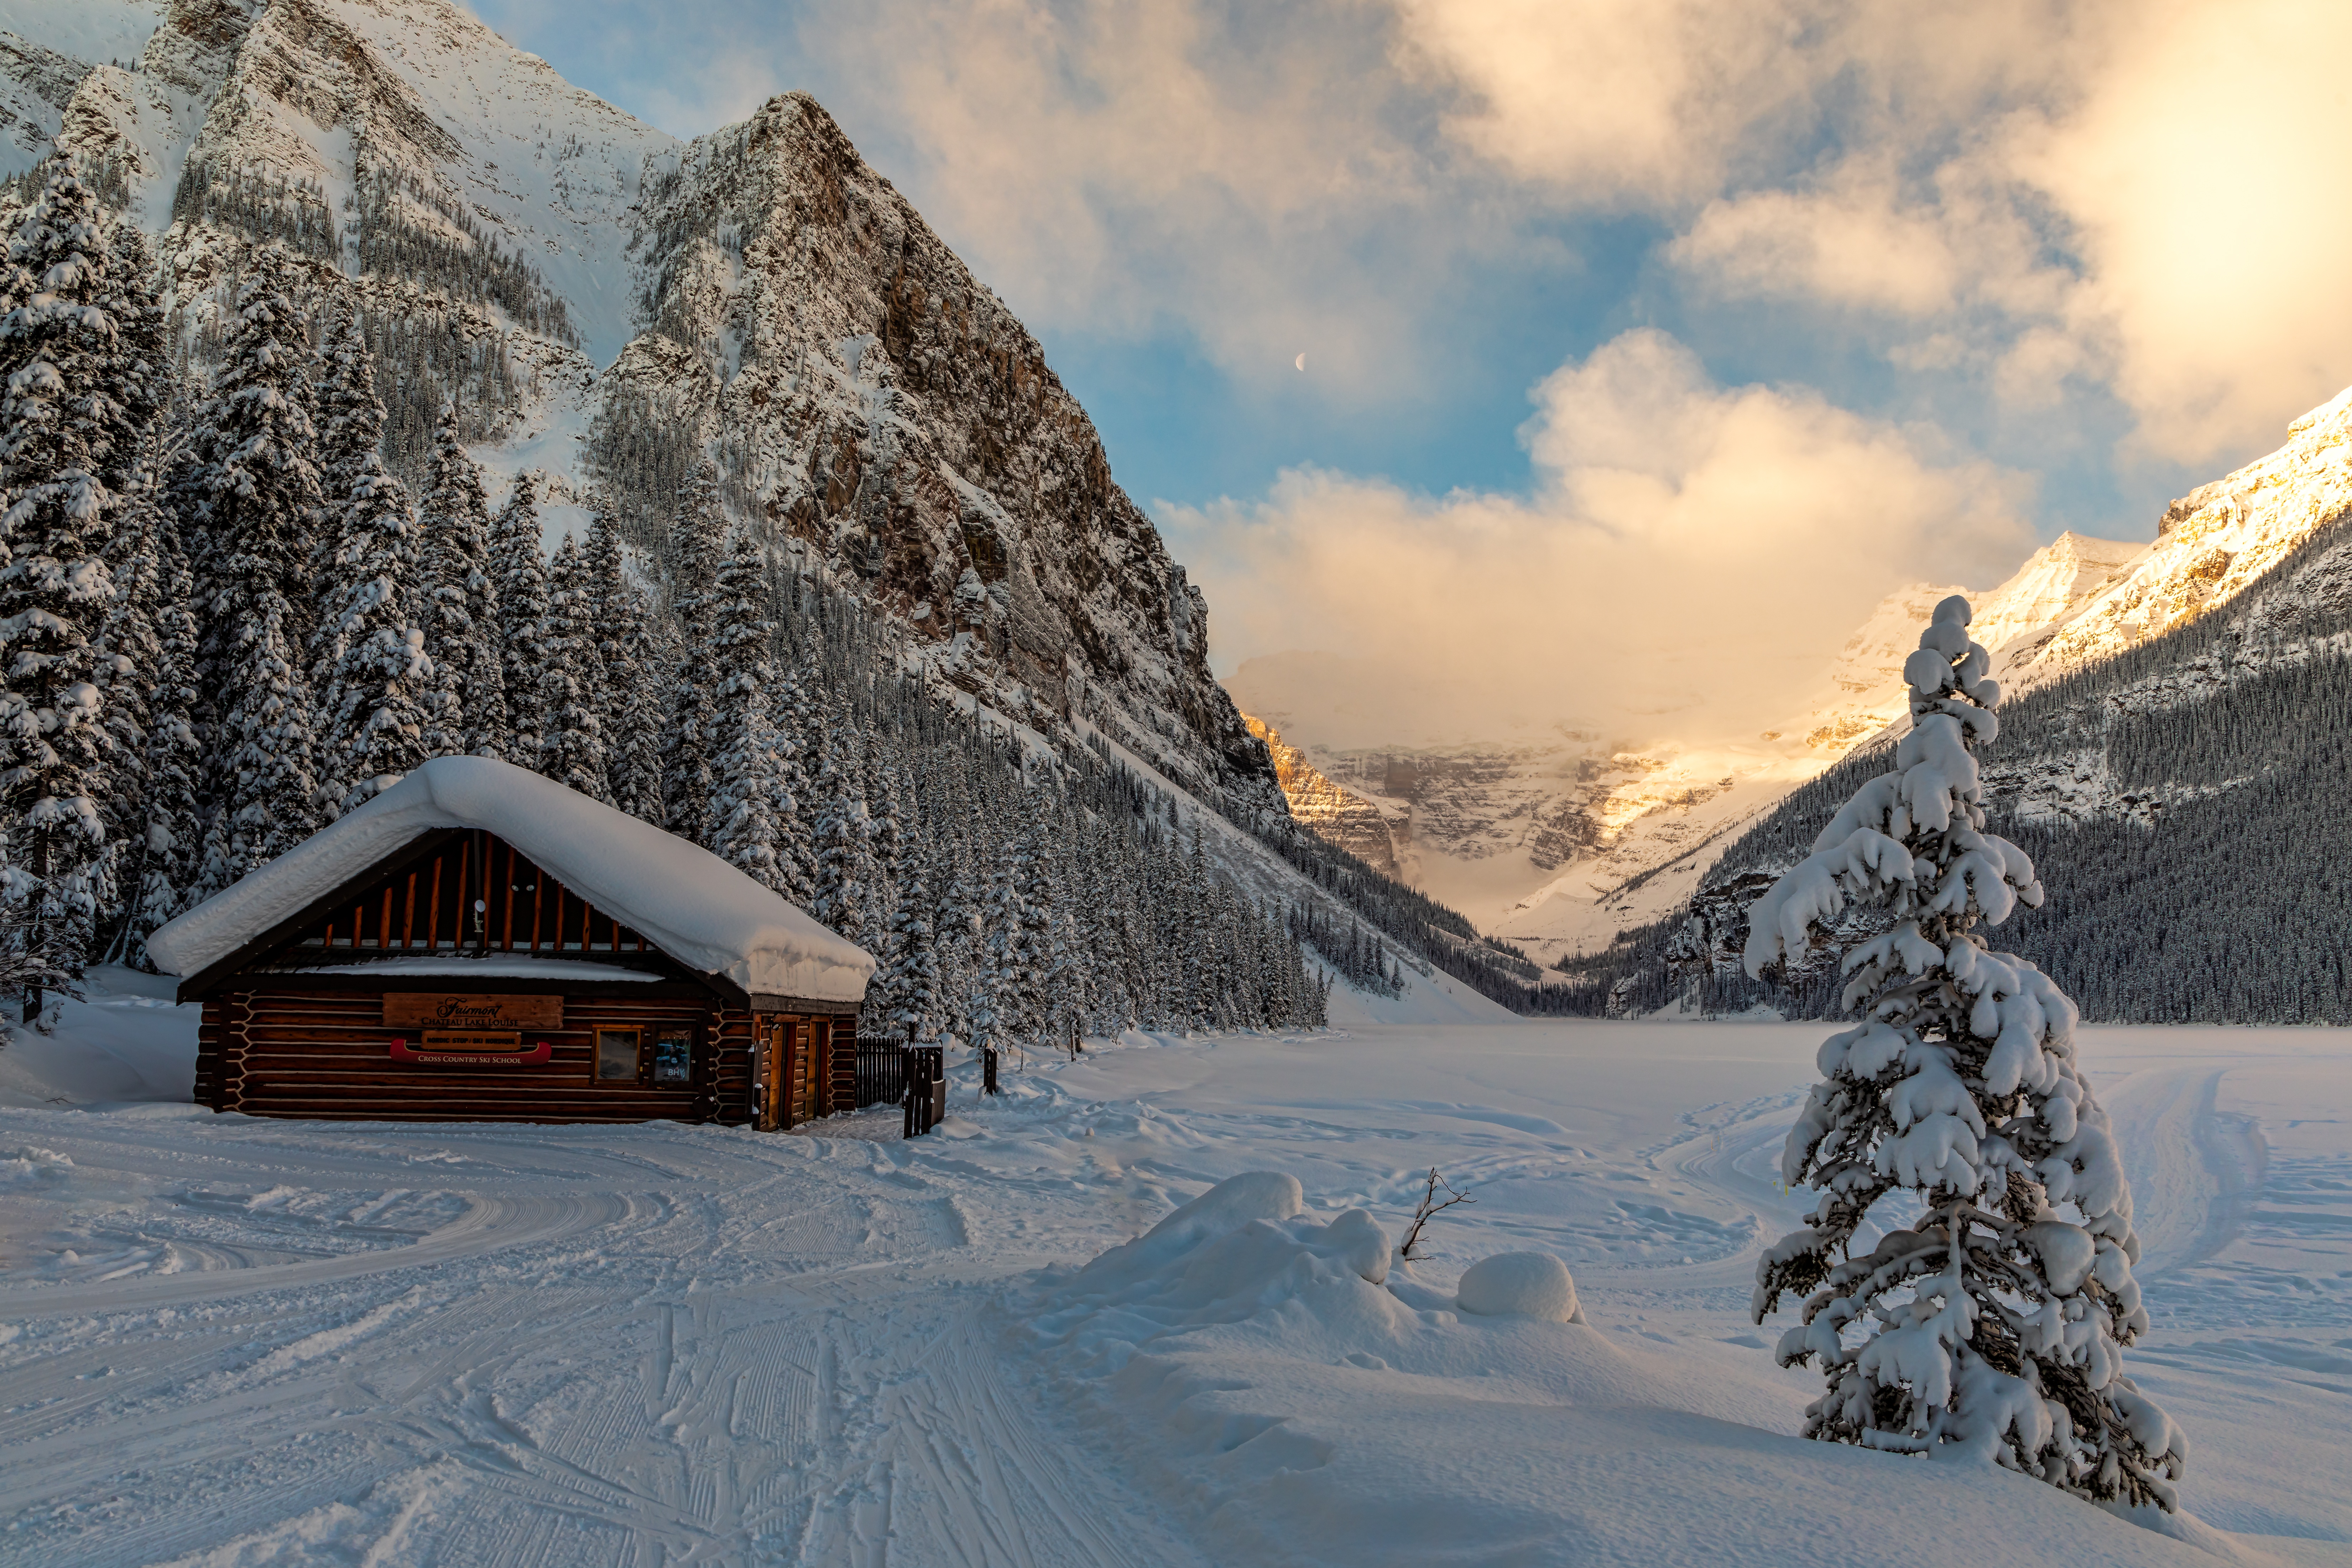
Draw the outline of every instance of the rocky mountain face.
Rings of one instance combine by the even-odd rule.
[[[1275,765],[1277,781],[1294,818],[1385,875],[1397,875],[1391,828],[1379,808],[1361,795],[1339,786],[1316,770],[1304,752],[1286,743],[1279,732],[1246,712],[1243,717],[1251,732],[1265,742]]]
[[[607,376],[612,399],[635,398],[647,417],[718,442],[735,491],[809,560],[909,629],[910,657],[1039,729],[1088,722],[1195,790],[1211,785],[1278,810],[1272,763],[1206,666],[1206,605],[1141,511],[1116,484],[1097,433],[1028,332],[856,150],[814,100],[795,93],[658,163],[642,197],[632,251],[652,329],[632,339]]]
[[[903,657],[1038,732],[1069,742],[1099,732],[1190,790],[1244,815],[1284,811],[1272,762],[1206,667],[1206,605],[1113,477],[1097,435],[1030,335],[805,95],[777,98],[747,122],[684,144],[582,91],[446,0],[47,0],[6,10],[0,66],[0,174],[21,173],[56,146],[158,240],[184,345],[200,366],[217,340],[217,314],[250,247],[274,240],[308,258],[315,288],[360,303],[381,365],[392,462],[420,461],[432,414],[453,400],[486,468],[549,473],[551,531],[577,526],[592,491],[620,511],[649,577],[660,576],[667,510],[695,459],[715,459],[731,513],[770,531],[802,568],[852,590],[901,637]]]

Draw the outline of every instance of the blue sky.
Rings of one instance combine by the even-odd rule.
[[[712,130],[783,89],[807,89],[1030,326],[1101,428],[1117,472],[1211,592],[1220,668],[1285,647],[1406,647],[1417,660],[1563,669],[1560,705],[1631,678],[1611,650],[1654,618],[1780,598],[1771,658],[1805,668],[1887,590],[1922,577],[1988,587],[2060,530],[2146,539],[2168,499],[2279,444],[2286,421],[2352,382],[2352,307],[2333,277],[2352,226],[2321,197],[2352,176],[2343,93],[2352,13],[2318,4],[1993,0],[1948,14],[1887,0],[887,0],[649,5],[479,0],[484,19],[582,85],[680,136]],[[1496,583],[1497,616],[1558,624],[1559,636],[1491,646],[1435,616],[1401,638],[1397,623],[1433,569],[1459,584]],[[1400,578],[1357,568],[1363,552],[1395,556]]]

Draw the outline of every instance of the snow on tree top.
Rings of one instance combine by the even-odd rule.
[[[184,976],[199,973],[290,918],[425,832],[452,827],[484,829],[509,843],[586,900],[639,931],[667,955],[695,970],[722,975],[751,993],[838,1003],[859,1003],[876,966],[874,959],[714,854],[525,769],[475,755],[434,758],[341,819],[152,933],[147,950],[163,971]]]

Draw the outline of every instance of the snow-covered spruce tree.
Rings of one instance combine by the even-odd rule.
[[[545,656],[539,640],[548,610],[548,581],[538,505],[540,477],[534,470],[519,474],[510,495],[495,520],[492,553],[502,627],[502,672],[512,761],[534,767],[541,752],[543,727],[538,699],[545,677]],[[583,562],[583,586],[588,595],[591,626],[598,631],[596,593],[587,578]],[[598,682],[590,698],[600,704],[600,726],[610,739],[611,726],[601,722],[604,688],[600,659]]]
[[[119,503],[100,476],[113,410],[115,325],[100,302],[107,293],[107,248],[95,198],[59,161],[10,243],[8,258],[19,299],[0,321],[0,372],[6,391],[0,410],[0,533],[7,549],[0,577],[0,808],[5,809],[7,868],[0,886],[24,987],[26,1022],[41,1019],[44,986],[79,978],[95,936],[107,827],[101,808],[112,795],[108,773],[123,760],[103,720],[98,638],[115,595],[106,552]]]
[[[582,554],[604,676],[597,695],[607,747],[607,772],[615,807],[658,826],[667,821],[662,773],[669,707],[669,679],[674,661],[664,624],[658,620],[645,591],[628,579],[617,530],[608,506],[599,498]]]
[[[717,854],[770,889],[780,891],[779,821],[786,815],[772,760],[782,743],[769,716],[764,693],[754,688],[737,710],[740,726],[729,734],[718,759],[719,786],[714,799],[726,815],[715,826],[709,847]]]
[[[939,966],[931,923],[931,892],[922,858],[919,855],[908,865],[882,975],[877,988],[887,1030],[912,1044],[935,1044],[940,1026],[938,999]]]
[[[1019,956],[1018,883],[1020,849],[1010,850],[990,872],[982,901],[969,1011],[970,1043],[994,1060],[993,1053],[1009,1045],[1017,1030],[1024,979]]]
[[[813,787],[819,797],[815,838],[817,867],[815,891],[809,907],[814,917],[845,938],[870,950],[879,945],[880,934],[871,915],[877,898],[877,868],[871,851],[871,823],[868,806],[863,796],[860,762],[851,748],[855,730],[837,716],[825,726],[819,775]]]
[[[877,895],[871,912],[872,928],[877,941],[886,941],[885,933],[895,929],[900,889],[907,874],[907,815],[901,768],[887,759],[892,752],[883,737],[868,726],[860,748],[866,768],[865,791],[870,812],[869,843]]]
[[[492,577],[489,513],[480,473],[459,440],[455,404],[446,405],[436,427],[430,488],[421,507],[422,575],[430,595],[425,648],[436,669],[436,689],[427,742],[428,755],[471,754],[504,758],[509,748],[496,584]]]
[[[346,300],[335,309],[310,374],[319,448],[319,465],[326,525],[320,530],[313,555],[314,574],[327,597],[320,604],[320,620],[330,621],[342,608],[340,594],[326,584],[326,570],[351,531],[345,514],[352,509],[354,488],[373,464],[380,466],[385,411],[376,394],[373,360],[355,306]],[[313,681],[324,679],[318,664],[331,656],[320,648],[313,665]]]
[[[341,514],[342,537],[329,574],[333,588],[324,608],[333,619],[320,629],[333,662],[324,689],[320,758],[322,788],[338,814],[353,810],[428,758],[425,736],[437,684],[410,595],[417,567],[416,527],[405,489],[369,452]]]
[[[194,581],[172,513],[159,503],[150,520],[144,553],[152,558],[160,585],[151,619],[158,653],[149,675],[142,796],[142,834],[138,870],[121,947],[125,963],[142,970],[152,969],[144,948],[148,934],[186,909],[196,874],[203,820],[198,795],[203,752],[195,725],[197,641]]]
[[[752,774],[770,772],[773,759],[746,748],[742,742],[755,725],[767,722],[773,672],[770,656],[771,629],[765,612],[763,552],[748,529],[739,527],[730,533],[709,591],[711,602],[707,616],[719,685],[709,714],[714,754],[723,759],[715,767],[715,786],[698,833],[699,840],[715,849]]]
[[[604,668],[604,712],[619,715],[608,731],[608,771],[617,808],[656,826],[665,821],[662,749],[667,704],[664,679],[673,662],[642,590],[625,584],[604,613],[608,626],[617,617],[624,628],[617,659],[608,659]]]
[[[810,696],[814,667],[805,660],[781,669],[768,707],[780,743],[774,763],[780,803],[778,860],[779,891],[803,906],[813,904],[818,892],[818,817],[822,805],[815,782],[803,761],[822,749],[824,728],[813,715]]]
[[[1824,1042],[1818,1083],[1788,1141],[1781,1173],[1820,1194],[1808,1226],[1765,1250],[1753,1304],[1759,1324],[1787,1292],[1804,1295],[1803,1323],[1782,1335],[1779,1360],[1818,1364],[1829,1388],[1808,1410],[1807,1436],[1906,1453],[1953,1445],[2093,1500],[2173,1508],[2187,1447],[2179,1427],[2121,1372],[2121,1352],[2148,1324],[2131,1269],[2139,1254],[2128,1187],[2106,1119],[2077,1068],[2073,1038],[2077,1009],[2052,981],[2022,959],[1990,951],[1973,929],[2043,900],[2032,862],[2017,847],[1987,833],[1975,751],[1998,732],[1986,652],[1969,638],[1969,605],[1958,595],[1942,602],[1906,666],[1913,720],[1889,773],[1864,784],[1817,838],[1813,852],[1752,907],[1745,959],[1751,975],[1807,949],[1814,921],[1834,921],[1852,899],[1885,907],[1895,925],[1846,954],[1844,1000],[1865,1022]],[[1857,1256],[1853,1238],[1874,1203],[1897,1190],[1919,1193],[1925,1213]]]
[[[251,595],[254,618],[239,627],[222,661],[231,672],[216,736],[215,808],[204,839],[195,898],[209,898],[307,837],[318,826],[320,788],[315,769],[313,718],[309,684],[293,655],[289,603],[273,588],[261,586]]]
[[[682,509],[672,526],[674,566],[672,599],[679,622],[681,647],[662,765],[669,831],[699,841],[708,827],[716,784],[715,697],[726,676],[717,653],[722,611],[716,582],[723,555],[724,520],[712,468],[707,460],[695,468]]]
[[[298,279],[296,262],[274,244],[252,251],[204,409],[182,492],[201,535],[188,541],[197,571],[204,689],[224,700],[231,686],[230,650],[253,645],[247,634],[258,624],[261,595],[276,595],[297,648],[307,649],[315,616],[313,597],[303,575],[324,502],[318,466],[318,442],[303,390],[308,326],[291,294]]]
[[[543,675],[538,699],[542,736],[536,771],[596,800],[609,800],[605,742],[596,701],[597,651],[594,627],[590,623],[590,595],[579,549],[568,534],[555,553],[549,574],[547,611],[536,639],[543,656]]]
[[[960,843],[944,844],[936,882],[937,900],[930,924],[940,981],[940,1028],[970,1040],[975,1032],[972,1017],[984,960],[982,940],[982,914],[986,890],[984,882],[975,875],[970,847]]]
[[[1053,968],[1054,927],[1056,909],[1055,865],[1045,831],[1034,831],[1017,867],[1014,916],[1017,927],[1013,942],[1020,983],[1011,997],[1015,1029],[1023,1038],[1039,1038],[1050,1026],[1047,984]]]
[[[157,425],[170,399],[173,372],[170,336],[158,294],[156,270],[146,239],[133,222],[115,223],[110,239],[103,305],[115,328],[106,443],[100,477],[113,489],[131,490],[141,468],[154,466],[161,432]]]
[[[166,571],[159,548],[159,535],[170,521],[147,473],[134,468],[114,490],[118,505],[108,560],[114,592],[99,640],[94,677],[102,693],[102,719],[113,748],[100,810],[110,829],[98,883],[101,945],[110,955],[120,951],[150,844],[142,828],[149,816],[147,763],[157,701],[168,689],[161,628]]]

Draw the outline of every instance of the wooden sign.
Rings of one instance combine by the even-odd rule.
[[[427,1029],[422,1036],[423,1048],[428,1051],[513,1051],[520,1048],[520,1034],[515,1031],[482,1031],[451,1032]]]
[[[387,993],[383,999],[383,1024],[388,1027],[434,1028],[458,1032],[554,1029],[562,1027],[562,998],[559,995],[450,994],[418,993]]]

